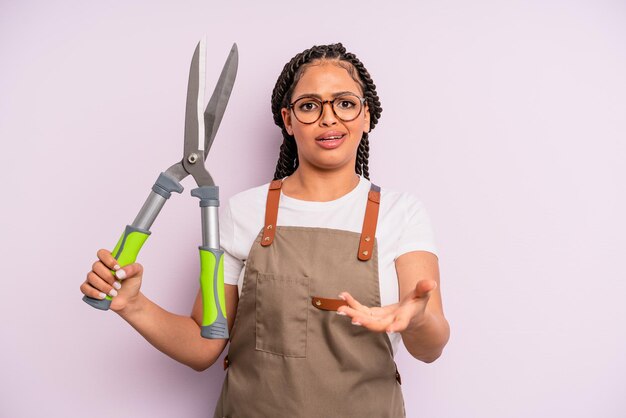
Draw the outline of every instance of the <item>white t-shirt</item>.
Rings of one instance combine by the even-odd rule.
[[[383,306],[398,302],[400,296],[394,260],[407,252],[421,250],[437,253],[429,217],[422,203],[409,193],[390,191],[381,186],[381,197],[376,235],[378,246],[379,279],[381,302]],[[261,186],[250,189],[234,195],[220,212],[220,243],[224,253],[224,275],[226,284],[238,285],[241,292],[246,261],[254,241],[264,225],[265,211],[269,182]],[[368,193],[372,182],[361,176],[357,187],[345,195],[335,200],[326,202],[316,202],[294,199],[281,193],[277,221],[277,226],[318,227],[350,231],[361,233]],[[401,338],[400,333],[388,333],[395,353]]]

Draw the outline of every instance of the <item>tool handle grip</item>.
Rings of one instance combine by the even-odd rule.
[[[201,336],[205,338],[216,339],[229,339],[228,325],[226,315],[226,308],[224,286],[224,259],[222,250],[205,247],[199,247],[201,264],[200,282],[203,305],[203,316],[201,330]]]
[[[113,256],[121,267],[134,263],[143,245],[151,233],[150,231],[137,228],[127,225],[123,233],[112,252]],[[94,308],[107,311],[110,308],[112,297],[107,295],[104,299],[97,299],[86,296],[82,300]],[[110,272],[114,275],[114,270]]]

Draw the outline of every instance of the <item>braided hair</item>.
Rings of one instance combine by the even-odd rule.
[[[321,60],[334,60],[348,71],[351,76],[362,88],[370,114],[370,130],[374,128],[378,121],[382,112],[380,101],[376,91],[376,87],[369,73],[362,63],[354,54],[347,52],[345,48],[341,43],[327,45],[315,46],[296,55],[285,65],[277,81],[272,94],[271,105],[275,124],[281,128],[283,139],[278,160],[275,171],[274,180],[281,179],[292,174],[297,168],[299,163],[295,138],[287,132],[280,110],[289,106],[294,88],[302,76],[308,64]],[[369,180],[369,169],[368,165],[369,151],[368,133],[364,132],[358,148],[355,169],[356,173],[363,176]]]

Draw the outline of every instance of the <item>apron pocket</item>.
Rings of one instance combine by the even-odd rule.
[[[257,277],[256,296],[256,350],[292,357],[306,357],[307,327],[307,322],[309,303],[309,277],[303,277],[269,274],[259,273]]]

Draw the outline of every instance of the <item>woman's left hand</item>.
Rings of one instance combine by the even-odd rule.
[[[336,310],[339,315],[345,314],[350,317],[354,325],[360,325],[372,331],[381,332],[401,332],[405,330],[410,326],[418,326],[424,321],[426,306],[430,296],[437,286],[437,281],[428,279],[418,281],[413,292],[408,293],[404,298],[397,303],[381,307],[368,307],[361,304],[347,292],[342,292],[339,296],[347,301],[348,306],[342,306]]]

